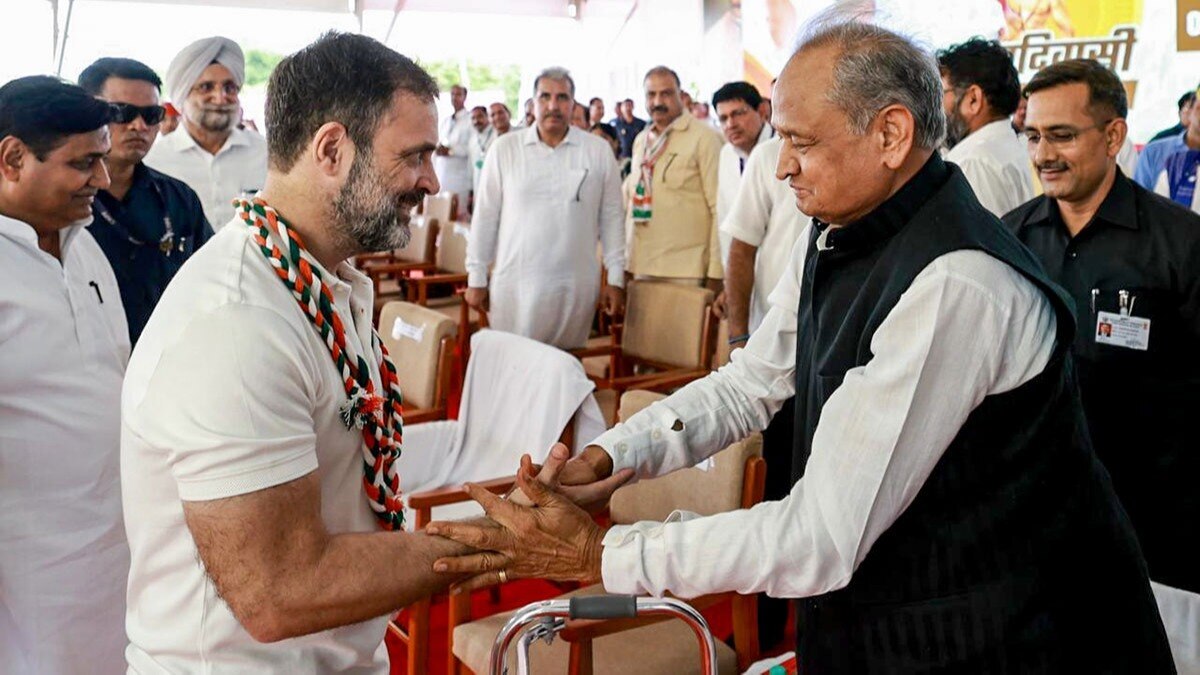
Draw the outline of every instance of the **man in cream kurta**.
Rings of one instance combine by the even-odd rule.
[[[536,80],[536,125],[495,140],[484,163],[468,247],[468,303],[488,311],[491,326],[565,349],[580,348],[586,343],[600,290],[600,271],[596,253],[597,240],[601,243],[608,280],[604,298],[605,310],[616,311],[623,301],[625,257],[619,173],[611,148],[599,138],[569,125],[575,87],[564,70],[551,69]]]
[[[122,521],[118,458],[121,385],[131,346],[116,278],[103,252],[85,228],[96,192],[110,185],[103,158],[109,148],[109,108],[79,88],[46,76],[17,79],[0,89],[0,153],[5,163],[0,174],[0,348],[5,356],[0,361],[0,673],[7,675],[72,675],[76,673],[115,673],[123,671],[125,590],[130,557]],[[37,114],[50,106],[62,113],[53,120]]]
[[[719,155],[723,139],[717,131],[683,111],[678,76],[664,66],[650,70],[644,81],[651,124],[634,140],[631,183],[643,184],[651,198],[649,218],[641,217],[635,200],[628,270],[637,277],[661,278],[719,285],[723,272],[716,221]],[[661,153],[648,152],[663,133],[668,135]]]

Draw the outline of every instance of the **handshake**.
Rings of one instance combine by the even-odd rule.
[[[627,468],[613,475],[611,458],[598,446],[589,446],[577,457],[571,458],[565,445],[556,443],[542,467],[535,466],[528,454],[523,456],[516,478],[516,488],[502,498],[472,483],[465,486],[470,496],[484,508],[487,517],[468,521],[438,521],[426,526],[425,533],[450,539],[475,549],[472,553],[435,560],[434,570],[441,573],[467,576],[453,587],[457,590],[470,590],[522,578],[537,578],[558,581],[597,582],[601,577],[602,542],[605,532],[591,516],[606,506],[613,492],[632,478],[635,472]]]

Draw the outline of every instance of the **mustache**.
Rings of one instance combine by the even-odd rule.
[[[1064,171],[1068,168],[1066,164],[1062,162],[1046,162],[1035,165],[1038,171],[1047,171],[1060,170]]]
[[[659,106],[654,106],[650,108],[650,113],[668,113],[669,111],[668,107],[664,105],[657,105]]]
[[[231,114],[237,111],[239,107],[238,105],[205,105],[200,109],[204,112],[209,113],[220,113]]]

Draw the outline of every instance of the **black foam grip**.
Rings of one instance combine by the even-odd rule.
[[[574,619],[600,619],[631,618],[637,616],[637,605],[635,596],[621,595],[603,595],[597,596],[574,597],[570,599],[569,610],[569,618]]]

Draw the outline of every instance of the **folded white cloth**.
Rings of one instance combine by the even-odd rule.
[[[183,48],[175,57],[169,65],[165,80],[165,89],[171,103],[181,110],[185,100],[195,83],[206,68],[215,62],[225,66],[233,75],[239,87],[244,84],[245,72],[245,63],[243,51],[237,43],[225,37],[215,36],[196,41]]]
[[[404,450],[397,466],[404,495],[441,487],[508,476],[516,473],[521,455],[528,452],[536,463],[541,463],[570,421],[575,420],[574,452],[580,449],[605,430],[602,414],[591,393],[595,387],[585,373],[579,360],[564,351],[517,335],[494,330],[481,330],[472,337],[472,345],[458,420],[413,425],[403,428]],[[479,511],[473,506],[437,509],[436,519],[468,516]]]

